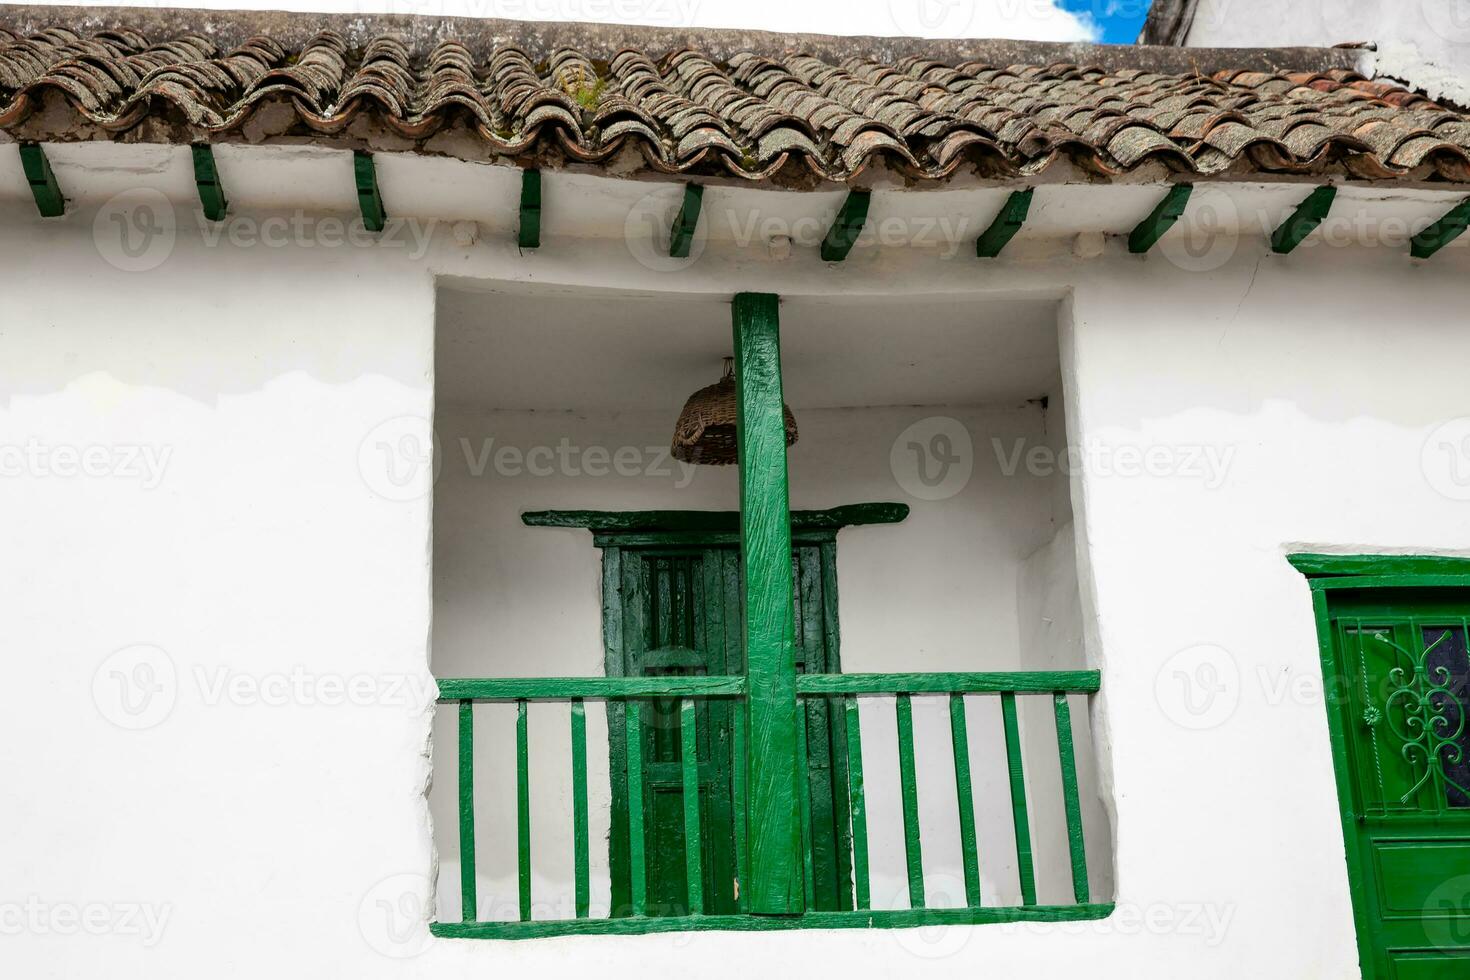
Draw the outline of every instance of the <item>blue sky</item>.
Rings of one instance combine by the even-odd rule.
[[[1151,0],[799,0],[509,0],[145,0],[107,0],[112,3],[153,7],[161,3],[217,9],[279,9],[360,14],[372,12],[543,20],[586,20],[683,28],[739,28],[824,34],[859,34],[964,38],[1018,38],[1060,41],[1094,39],[1130,45],[1135,40]],[[97,0],[20,0],[24,2],[92,3]]]
[[[1064,9],[1077,14],[1091,17],[1092,21],[1103,31],[1099,40],[1109,43],[1131,44],[1136,40],[1146,15],[1149,3],[1145,0],[1058,0],[1059,5]]]

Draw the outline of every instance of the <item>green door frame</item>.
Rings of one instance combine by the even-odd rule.
[[[1341,676],[1331,622],[1329,594],[1335,590],[1361,589],[1459,587],[1470,588],[1470,559],[1440,556],[1388,555],[1331,555],[1311,553],[1288,554],[1287,561],[1307,578],[1311,590],[1324,684],[1324,704],[1327,717],[1360,964],[1363,976],[1370,980],[1378,975],[1372,898],[1367,892],[1369,877],[1357,844],[1358,818],[1348,745],[1349,735],[1340,712],[1340,699],[1333,695],[1333,678]]]

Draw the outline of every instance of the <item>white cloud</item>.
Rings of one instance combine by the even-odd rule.
[[[667,27],[734,28],[825,34],[973,38],[1020,38],[1042,40],[1094,40],[1100,33],[1091,16],[1063,11],[1056,0],[179,0],[182,6],[216,9],[273,9],[354,14],[389,13],[655,25]],[[127,5],[157,7],[160,3],[113,0]]]

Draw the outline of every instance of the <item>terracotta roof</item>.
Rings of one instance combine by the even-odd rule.
[[[49,26],[18,22],[17,7],[0,8],[0,129],[17,139],[252,142],[309,140],[356,147],[413,150],[472,159],[510,158],[679,174],[718,175],[796,185],[849,180],[880,164],[918,182],[969,172],[991,177],[1035,175],[1064,158],[1091,173],[1112,177],[1154,162],[1178,173],[1212,175],[1327,173],[1363,178],[1470,182],[1470,117],[1391,83],[1366,79],[1329,52],[1241,52],[1240,62],[1191,73],[1166,49],[1090,46],[1097,59],[1025,64],[956,55],[958,42],[804,43],[788,50],[731,49],[729,37],[667,51],[613,43],[600,28],[598,47],[550,46],[535,25],[460,42],[442,24],[427,34],[418,18],[370,31],[319,15],[271,15],[288,27],[252,35],[208,25],[209,35],[189,29],[191,11],[51,19]],[[305,25],[330,28],[306,37]]]

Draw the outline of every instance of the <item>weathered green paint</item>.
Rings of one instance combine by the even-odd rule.
[[[373,155],[363,151],[354,151],[354,167],[355,185],[361,214],[366,230],[373,232],[380,232],[384,229],[387,218],[377,180]]]
[[[637,532],[654,534],[663,532],[708,534],[715,533],[739,534],[741,514],[737,511],[633,511],[629,512],[572,510],[527,512],[520,516],[526,526],[588,529],[598,534]],[[813,511],[791,511],[790,518],[792,531],[838,530],[850,526],[899,523],[911,512],[909,506],[901,503],[860,503]],[[673,544],[689,543],[677,538]],[[707,537],[700,540],[704,543],[711,543]]]
[[[670,235],[670,256],[677,258],[688,257],[701,211],[703,189],[701,185],[690,183],[685,186],[682,205],[674,220]]]
[[[58,217],[64,213],[64,199],[45,153],[40,143],[22,142],[19,147],[23,170],[41,217]]]
[[[791,914],[803,911],[804,890],[797,792],[796,716],[797,712],[793,591],[786,449],[781,378],[778,296],[762,293],[737,293],[732,309],[738,420],[742,577],[744,589],[744,637],[747,690],[748,779],[747,786],[749,875],[746,908],[754,914]]]
[[[704,878],[702,864],[702,842],[700,830],[700,785],[695,701],[686,697],[680,704],[681,761],[683,782],[684,827],[688,914],[703,915]]]
[[[977,836],[974,809],[965,701],[963,694],[952,694],[949,698],[952,748],[955,772],[962,858],[965,881],[967,906],[978,907],[981,902]]]
[[[517,704],[516,738],[517,754],[517,814],[518,836],[519,912],[522,921],[529,921],[531,917],[531,859],[529,789],[527,702],[521,699]]]
[[[1163,198],[1148,215],[1131,232],[1128,241],[1129,251],[1136,254],[1147,253],[1167,230],[1173,226],[1182,215],[1192,192],[1192,184],[1176,184],[1169,189]]]
[[[854,883],[857,909],[864,910],[871,906],[869,861],[859,708],[856,696],[843,697],[845,726],[847,739],[849,778],[849,790],[852,828]]]
[[[628,845],[628,855],[631,911],[634,916],[643,917],[646,913],[646,868],[644,822],[641,703],[633,699],[625,705],[626,722]]]
[[[910,695],[903,693],[896,696],[897,733],[906,862],[910,909],[919,909],[925,907],[925,897],[922,862],[911,701]]]
[[[848,744],[846,734],[845,699],[825,698],[821,706],[825,719],[826,734],[831,753],[830,789],[832,793],[836,851],[835,881],[840,910],[855,908],[852,855],[853,851],[851,814],[850,810]],[[839,673],[841,669],[840,654],[840,630],[835,541],[826,541],[817,546],[820,559],[820,574],[822,585],[822,625],[829,658],[824,670],[813,670],[811,664],[807,664],[807,672]]]
[[[587,772],[587,746],[584,702],[579,697],[571,701],[570,715],[573,780],[573,824],[575,895],[575,913],[578,918],[587,918],[590,912],[590,853]]]
[[[1314,189],[1285,221],[1276,229],[1271,238],[1272,251],[1281,254],[1287,254],[1294,250],[1326,217],[1335,198],[1336,188],[1329,185]]]
[[[609,866],[611,878],[611,915],[619,916],[631,914],[629,856],[629,808],[626,794],[628,768],[627,721],[624,702],[608,701],[605,708],[608,737],[610,792],[614,800],[610,815],[609,840]],[[624,637],[621,585],[624,572],[621,548],[609,547],[602,551],[603,582],[601,591],[605,673],[609,679],[622,678],[627,675],[622,653]]]
[[[746,712],[737,706],[732,718],[732,741],[733,749],[732,772],[732,822],[734,830],[734,854],[737,881],[735,890],[736,910],[743,913],[747,911],[744,891],[740,883],[749,880],[746,842],[747,838],[747,812],[745,796],[747,781],[747,764]]]
[[[1024,905],[1036,905],[1035,878],[1022,757],[1014,692],[1001,693],[1001,703],[1018,864],[1018,873]]]
[[[854,190],[849,192],[822,242],[820,252],[823,261],[836,262],[844,260],[852,249],[866,222],[871,196],[870,190]]]
[[[1470,224],[1470,197],[1458,204],[1432,224],[1411,238],[1411,255],[1416,258],[1428,258],[1462,234]]]
[[[796,679],[797,693],[802,695],[845,694],[890,694],[1023,693],[1050,693],[1057,690],[1081,693],[1094,693],[1100,688],[1100,671],[1045,671],[1037,672],[874,673],[803,675]]]
[[[211,146],[207,144],[193,144],[191,148],[197,190],[203,212],[206,218],[211,221],[220,221],[226,217],[227,203],[219,176]]]
[[[809,753],[806,711],[799,709],[797,713],[796,731],[797,735],[797,758],[801,767],[798,782],[798,789],[804,875],[804,907],[808,910],[816,908],[814,889],[815,874],[813,864],[812,797],[810,784]]]
[[[1104,919],[1114,912],[1113,903],[1084,905],[964,908],[939,908],[908,910],[861,910],[826,912],[816,911],[800,916],[708,915],[696,917],[627,918],[518,922],[433,923],[430,930],[435,937],[469,939],[526,939],[573,935],[631,935],[668,932],[759,931],[800,929],[879,928],[910,928],[941,925],[971,925],[1027,921],[1060,922]]]
[[[1454,782],[1449,766],[1464,757],[1441,748],[1461,738],[1467,707],[1463,693],[1456,694],[1449,665],[1430,666],[1428,653],[1451,633],[1470,634],[1470,560],[1435,556],[1309,555],[1289,555],[1290,562],[1309,577],[1324,681],[1324,697],[1362,974],[1367,980],[1459,976],[1470,959],[1470,911],[1464,904],[1465,889],[1454,885],[1470,858],[1470,787]],[[1444,651],[1458,660],[1460,672],[1468,668],[1463,647]],[[1458,708],[1458,724],[1446,705]]]
[[[540,247],[542,193],[541,188],[541,172],[537,169],[523,170],[519,209],[518,244],[521,249],[533,249]]]
[[[983,258],[997,257],[1003,249],[1020,229],[1026,220],[1033,194],[1033,188],[1026,189],[1010,193],[997,215],[985,231],[978,237],[976,245],[977,256]]]
[[[741,672],[739,570],[735,549],[692,546],[676,548],[615,548],[621,571],[604,596],[617,601],[616,623],[604,622],[608,672],[632,678],[653,675],[664,681],[680,681],[698,676],[728,676]],[[688,912],[686,808],[679,701],[661,697],[644,702],[641,750],[646,899],[650,915],[682,915]],[[736,893],[740,855],[736,838],[735,723],[742,706],[728,697],[693,697],[697,733],[702,889],[697,897],[706,915],[738,912]],[[628,908],[627,834],[625,829],[609,838],[615,910]],[[629,776],[625,757],[612,761],[612,825],[625,827],[629,802],[625,790]]]
[[[462,908],[462,920],[472,922],[478,918],[477,903],[475,830],[473,799],[473,702],[461,701],[458,710],[459,729],[458,736],[458,803]]]
[[[454,701],[466,699],[489,701],[599,699],[622,699],[652,697],[726,697],[742,695],[746,678],[732,675],[708,677],[667,676],[633,677],[506,678],[439,679],[440,701]]]
[[[1069,704],[1065,693],[1057,692],[1054,696],[1054,707],[1068,839],[1075,899],[1080,905],[1091,902],[1086,861],[1085,844],[1075,760],[1075,754]]]
[[[1417,579],[1426,576],[1465,576],[1470,583],[1470,558],[1415,555],[1338,555],[1307,553],[1295,553],[1287,556],[1288,562],[1317,586],[1324,588],[1353,587],[1353,580],[1368,577],[1388,585],[1399,579],[1399,584],[1418,585]]]

